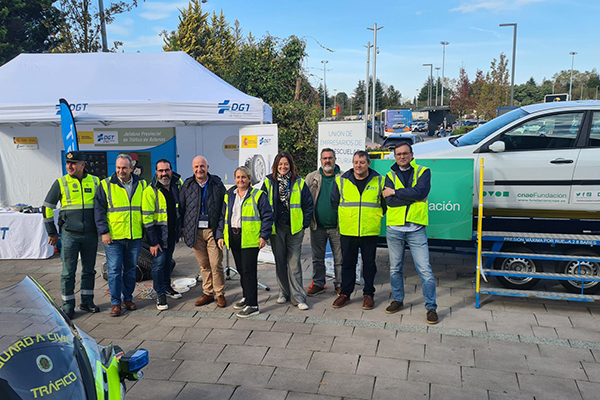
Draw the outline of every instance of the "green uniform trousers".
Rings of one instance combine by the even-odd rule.
[[[61,291],[64,310],[74,310],[75,306],[75,294],[74,294],[76,275],[77,262],[80,254],[82,267],[80,292],[82,305],[89,305],[93,304],[95,277],[96,272],[95,269],[96,255],[98,243],[98,236],[96,231],[83,233],[71,232],[62,229],[61,236],[61,257],[63,264],[63,268],[61,276]]]

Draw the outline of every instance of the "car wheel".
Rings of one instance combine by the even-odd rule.
[[[526,272],[542,272],[542,267],[534,260],[522,257],[512,257],[508,258],[497,258],[494,262],[494,268],[498,270]],[[500,284],[508,288],[513,289],[527,290],[533,288],[541,280],[536,278],[527,278],[513,277],[497,276],[496,278]],[[508,248],[502,251],[513,253],[534,253],[526,247],[518,246]]]
[[[579,268],[582,275],[590,275],[597,276],[600,269],[600,263],[596,262],[582,261],[580,267],[578,261],[560,261],[556,263],[556,273],[569,274],[579,274]],[[568,292],[581,294],[583,285],[583,294],[593,294],[600,290],[600,282],[592,282],[570,281],[566,280],[564,281],[560,281],[561,284]],[[565,253],[567,255],[599,257],[598,253],[590,250],[570,250]]]
[[[251,166],[250,168],[252,173],[252,184],[255,184],[265,179],[267,174],[267,167],[264,159],[262,155],[257,154],[252,157]]]

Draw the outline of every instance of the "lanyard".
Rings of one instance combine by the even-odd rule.
[[[205,214],[205,204],[206,194],[208,190],[208,179],[203,189],[202,199],[201,206],[201,214]]]

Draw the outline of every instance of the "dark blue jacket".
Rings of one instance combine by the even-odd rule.
[[[188,247],[192,247],[196,241],[196,235],[201,208],[201,204],[200,187],[193,175],[185,180],[180,191],[180,213],[182,220],[182,225],[184,232],[184,239],[185,243]],[[213,236],[218,226],[225,193],[226,190],[219,176],[208,174],[208,182],[206,188],[208,192],[205,199],[205,211],[209,218],[209,226],[213,231]]]
[[[271,237],[273,220],[273,213],[266,194],[259,197],[257,205],[261,220],[261,228],[260,237],[267,240]],[[223,204],[219,225],[215,236],[216,240],[224,238],[224,234],[225,216],[228,207],[228,218],[227,223],[230,230],[231,226],[231,222],[232,210],[235,199],[237,186],[234,186],[227,191],[226,195],[228,198],[227,209],[225,201]],[[244,201],[249,198],[251,192],[250,187],[245,194]]]
[[[416,185],[412,188],[412,182],[415,171],[412,165],[410,167],[407,171],[401,171],[398,164],[393,164],[390,169],[395,173],[402,183],[405,188],[395,190],[395,195],[386,197],[387,206],[392,207],[399,207],[409,205],[416,201],[421,201],[428,197],[431,187],[430,182],[431,176],[431,172],[429,168],[424,171],[422,175],[418,179]],[[395,186],[392,180],[386,176],[385,182],[385,186],[394,189]]]
[[[168,225],[154,225],[146,229],[146,237],[150,246],[154,246],[160,244],[163,249],[167,247],[168,238],[169,234],[174,235],[175,244],[179,240],[181,228],[181,219],[178,206],[180,199],[180,190],[181,184],[180,175],[174,172],[173,171],[169,189],[173,197],[175,203],[177,219],[174,232],[168,232]],[[150,186],[157,189],[160,192],[161,185],[155,175]]]

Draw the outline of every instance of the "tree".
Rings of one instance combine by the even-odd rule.
[[[387,87],[383,96],[383,104],[382,108],[386,109],[391,108],[399,108],[401,104],[401,95],[400,91],[396,90],[393,85]]]
[[[193,0],[188,4],[188,8],[181,11],[177,30],[170,33],[165,31],[161,32],[165,44],[162,49],[166,51],[184,51],[201,64],[225,80],[229,80],[230,67],[236,57],[241,39],[241,31],[237,20],[234,29],[229,26],[222,11],[218,16],[215,12],[209,19],[209,14],[203,12],[200,0]]]
[[[80,53],[97,52],[102,49],[101,32],[101,24],[100,11],[95,0],[59,0],[57,3],[63,18],[57,37],[58,45],[53,48],[52,52],[67,53]],[[138,5],[138,0],[120,0],[105,6],[104,12],[104,20],[106,25],[112,23],[117,15],[130,11]],[[123,42],[115,41],[109,51],[115,51]]]
[[[459,71],[459,76],[456,89],[452,94],[450,101],[450,108],[452,113],[456,115],[459,119],[463,119],[466,115],[472,111],[475,105],[475,102],[472,96],[472,87],[465,69],[462,66]]]
[[[53,0],[0,0],[0,65],[4,64],[21,53],[38,53],[48,51],[55,43],[55,35],[60,19],[59,10],[52,6]]]

